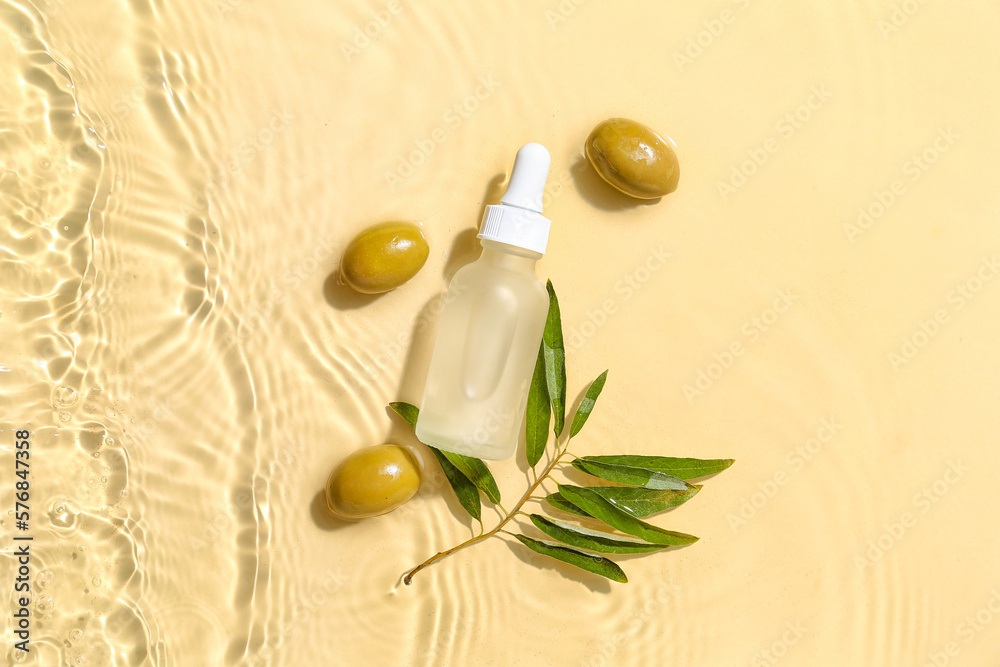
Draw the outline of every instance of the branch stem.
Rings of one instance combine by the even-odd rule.
[[[436,554],[411,570],[404,576],[403,581],[405,585],[410,585],[415,574],[433,563],[476,543],[493,536],[500,532],[505,525],[510,522],[541,484],[548,477],[566,453],[560,452],[553,459],[527,490],[518,502],[509,513],[505,511],[505,515],[498,525],[490,531],[469,539],[450,549]]]

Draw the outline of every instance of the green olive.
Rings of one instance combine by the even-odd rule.
[[[641,199],[653,199],[661,197],[676,190],[679,179],[679,163],[671,144],[647,126],[625,118],[613,118],[604,121],[596,126],[587,139],[586,152],[591,163],[604,180],[624,194]]]
[[[396,288],[408,281],[422,268],[429,254],[429,246],[420,228],[416,225],[406,222],[384,222],[369,227],[358,234],[346,247],[340,266],[340,281],[359,292],[369,294],[383,293]]]
[[[393,444],[384,444],[364,448],[346,457],[331,473],[326,486],[326,497],[328,508],[335,514],[343,518],[354,520],[385,514],[399,507],[413,496],[420,484],[420,471],[417,462],[408,450]]]

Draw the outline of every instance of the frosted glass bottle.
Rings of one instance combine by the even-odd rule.
[[[539,144],[529,144],[519,149],[508,187],[498,206],[488,206],[478,236],[484,249],[479,259],[457,271],[449,287],[430,364],[416,428],[417,439],[441,449],[484,459],[501,460],[511,457],[517,445],[530,382],[548,310],[548,293],[535,272],[535,263],[545,253],[550,221],[542,216],[542,196],[550,162],[548,152]]]

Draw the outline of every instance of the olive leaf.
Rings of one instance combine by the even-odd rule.
[[[561,435],[565,422],[566,384],[565,352],[559,304],[552,282],[548,281],[546,286],[549,296],[549,309],[543,333],[542,344],[547,388],[554,417],[553,431],[557,439]]]
[[[586,461],[643,468],[660,472],[685,480],[690,480],[718,473],[728,468],[734,463],[734,459],[711,459],[681,458],[657,456],[627,455],[612,455],[608,456],[588,456],[581,459]]]
[[[536,527],[550,537],[571,546],[601,553],[624,554],[646,553],[665,549],[668,545],[652,544],[635,540],[617,538],[611,535],[553,520],[533,513],[529,518]]]
[[[587,391],[585,396],[575,414],[570,430],[570,438],[574,437],[580,431],[587,421],[604,386],[607,378],[608,370],[604,370],[591,384]]]
[[[481,502],[478,488],[457,468],[446,458],[443,452],[433,447],[429,447],[440,465],[448,481],[456,495],[462,507],[474,518],[481,523],[482,521]]]
[[[544,497],[546,507],[564,512],[573,522],[527,513],[522,509],[528,501],[541,500],[537,494],[543,482],[555,483],[554,475],[564,461],[569,441],[583,429],[607,381],[607,369],[590,384],[569,425],[569,437],[560,443],[560,437],[567,425],[565,350],[559,303],[551,281],[546,286],[549,297],[548,312],[525,407],[526,459],[534,472],[545,452],[550,422],[555,436],[555,452],[537,474],[530,474],[531,484],[510,511],[498,506],[502,519],[492,528],[449,549],[437,552],[406,573],[402,581],[409,586],[415,574],[442,559],[500,533],[510,534],[528,549],[617,582],[627,583],[627,576],[616,563],[599,554],[637,554],[690,544],[698,540],[694,535],[667,530],[641,520],[645,517],[684,504],[703,488],[687,481],[719,473],[733,464],[733,459],[704,459],[630,455],[592,456],[576,457],[571,463],[576,469],[619,486],[578,486],[557,483],[558,490]],[[481,460],[431,448],[464,509],[482,524],[482,494],[499,506],[500,493],[492,474]],[[534,527],[556,542],[537,539],[505,529],[517,516],[528,516]],[[398,402],[389,406],[414,428],[420,411],[414,405]]]
[[[472,517],[481,522],[482,518],[479,491],[466,475],[448,460],[444,452],[434,447],[428,446],[438,461],[449,483],[456,495],[461,505]],[[415,427],[420,410],[414,405],[404,402],[394,402],[389,404],[390,408],[412,426]]]
[[[698,540],[695,536],[663,529],[645,522],[618,508],[614,504],[587,488],[564,485],[558,485],[560,495],[592,516],[623,532],[651,543],[672,546],[678,546],[690,544]]]
[[[409,403],[403,402],[393,402],[388,405],[393,411],[407,422],[410,426],[415,428],[419,413],[419,408]]]
[[[459,470],[495,504],[499,504],[501,500],[501,495],[495,480],[485,463],[478,459],[447,451],[441,450],[444,457]]]
[[[519,534],[513,535],[524,545],[537,553],[551,557],[619,583],[627,583],[628,579],[625,574],[617,564],[606,558],[556,544],[527,537]]]
[[[551,410],[546,377],[543,345],[539,344],[539,349],[526,403],[526,455],[529,466],[534,468],[543,454],[548,438],[548,430],[551,414]]]
[[[683,490],[666,489],[662,490],[620,486],[595,486],[587,487],[619,508],[638,518],[648,516],[681,505],[695,495],[703,486],[693,485],[689,489]],[[546,496],[546,502],[564,511],[583,516],[590,516],[556,493]]]
[[[618,465],[596,461],[586,457],[572,460],[572,465],[579,470],[608,481],[639,487],[654,489],[688,490],[691,485],[677,477],[653,470],[632,466]]]
[[[545,497],[546,502],[550,505],[560,510],[577,516],[585,517],[589,517],[591,516],[568,501],[556,492]]]

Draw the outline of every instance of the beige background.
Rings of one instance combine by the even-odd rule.
[[[0,2],[0,341],[3,479],[12,480],[12,428],[33,428],[34,652],[24,664],[157,665],[987,665],[1000,649],[997,513],[998,289],[999,8],[992,2],[513,2],[269,2],[265,0]],[[608,387],[573,451],[737,458],[737,463],[657,524],[702,536],[691,548],[622,561],[632,582],[617,586],[533,557],[511,541],[492,540],[433,566],[404,588],[402,572],[472,534],[440,476],[428,474],[420,495],[398,512],[352,526],[325,518],[317,496],[330,469],[352,450],[389,440],[413,442],[383,407],[391,400],[418,400],[427,344],[434,299],[455,269],[476,256],[473,231],[484,203],[495,200],[518,145],[543,142],[554,157],[546,211],[553,221],[550,250],[538,268],[559,290],[568,342],[570,395],[609,367]],[[594,124],[611,115],[635,118],[674,138],[683,169],[679,190],[659,203],[637,205],[609,191],[582,160],[582,142]],[[421,222],[433,248],[425,269],[405,287],[376,299],[358,299],[330,285],[343,246],[362,226],[393,217]],[[506,498],[517,497],[527,482],[511,461],[492,465]],[[3,582],[13,577],[10,516],[3,518]],[[3,508],[13,507],[11,481],[2,482]]]

